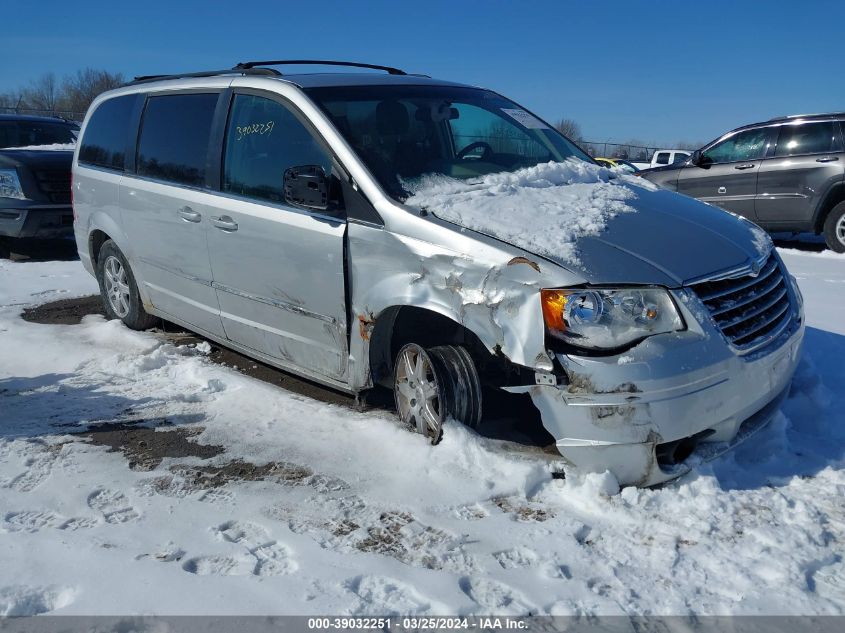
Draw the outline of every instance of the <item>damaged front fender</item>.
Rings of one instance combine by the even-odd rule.
[[[579,282],[570,273],[552,264],[541,266],[536,259],[525,255],[514,255],[514,249],[478,234],[461,232],[439,224],[438,220],[427,220],[406,214],[417,223],[414,234],[434,233],[429,240],[409,237],[402,233],[351,222],[348,230],[352,312],[359,325],[351,331],[350,380],[354,389],[371,387],[369,346],[374,326],[385,310],[398,306],[410,306],[431,311],[459,324],[474,334],[491,353],[505,358],[512,363],[539,371],[550,371],[554,365],[545,347],[545,333],[539,294],[540,288]]]

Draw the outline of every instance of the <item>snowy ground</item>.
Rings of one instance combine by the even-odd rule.
[[[79,326],[24,323],[19,317],[24,306],[96,292],[95,284],[77,262],[0,262],[0,614],[56,613],[71,614],[354,614],[373,613],[732,614],[743,613],[840,614],[845,612],[845,361],[845,257],[783,249],[785,260],[804,291],[808,323],[804,359],[781,415],[750,444],[661,490],[626,489],[613,496],[613,483],[599,476],[580,483],[552,479],[542,464],[493,451],[483,438],[452,424],[438,448],[399,427],[389,413],[364,414],[298,396],[210,362],[199,347],[174,345],[151,333],[140,334],[90,315]],[[177,456],[146,463],[72,433],[114,421],[159,428],[136,442],[141,450],[162,433],[180,433],[194,442],[226,449],[213,456]]]

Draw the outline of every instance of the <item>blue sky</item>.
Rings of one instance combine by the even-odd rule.
[[[14,88],[51,69],[60,76],[84,67],[104,68],[130,75],[227,67],[246,59],[287,58],[346,59],[378,63],[496,89],[551,121],[566,116],[579,122],[587,139],[623,141],[634,138],[668,145],[677,140],[706,141],[738,125],[789,113],[845,110],[845,87],[841,49],[845,34],[845,0],[743,2],[739,1],[651,2],[604,0],[597,2],[472,2],[452,1],[293,2],[145,0],[139,3],[91,1],[81,2],[13,2],[13,17],[7,15],[0,44],[0,92]]]

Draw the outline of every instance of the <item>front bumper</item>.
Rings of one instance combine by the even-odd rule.
[[[765,348],[743,357],[735,352],[711,323],[699,324],[692,314],[684,314],[689,330],[651,337],[625,353],[609,357],[588,357],[559,354],[555,357],[565,373],[565,384],[531,386],[528,391],[541,414],[544,426],[555,437],[557,449],[569,465],[581,472],[612,471],[621,485],[655,485],[682,475],[698,461],[722,454],[761,428],[776,414],[799,361],[804,331],[803,315],[798,307],[788,331]]]
[[[73,213],[71,205],[53,205],[31,204],[13,204],[8,201],[0,204],[0,236],[19,238],[56,239],[69,238],[73,235]]]

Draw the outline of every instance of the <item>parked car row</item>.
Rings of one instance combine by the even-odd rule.
[[[809,232],[823,235],[828,248],[837,252],[845,252],[845,144],[843,140],[845,113],[783,117],[740,127],[711,142],[682,162],[644,171],[637,174],[665,188],[692,196],[752,220],[770,232]]]
[[[652,485],[686,473],[691,455],[713,456],[748,438],[774,416],[798,362],[804,327],[801,293],[765,234],[747,220],[623,175],[612,178],[550,124],[496,92],[378,66],[379,73],[280,75],[279,61],[242,63],[231,70],[145,78],[97,97],[87,114],[73,161],[74,233],[82,265],[98,280],[107,314],[134,329],[148,328],[161,317],[269,364],[355,395],[381,385],[392,389],[400,419],[436,443],[448,418],[473,427],[481,423],[487,389],[527,395],[570,472],[611,471],[622,484]]]

